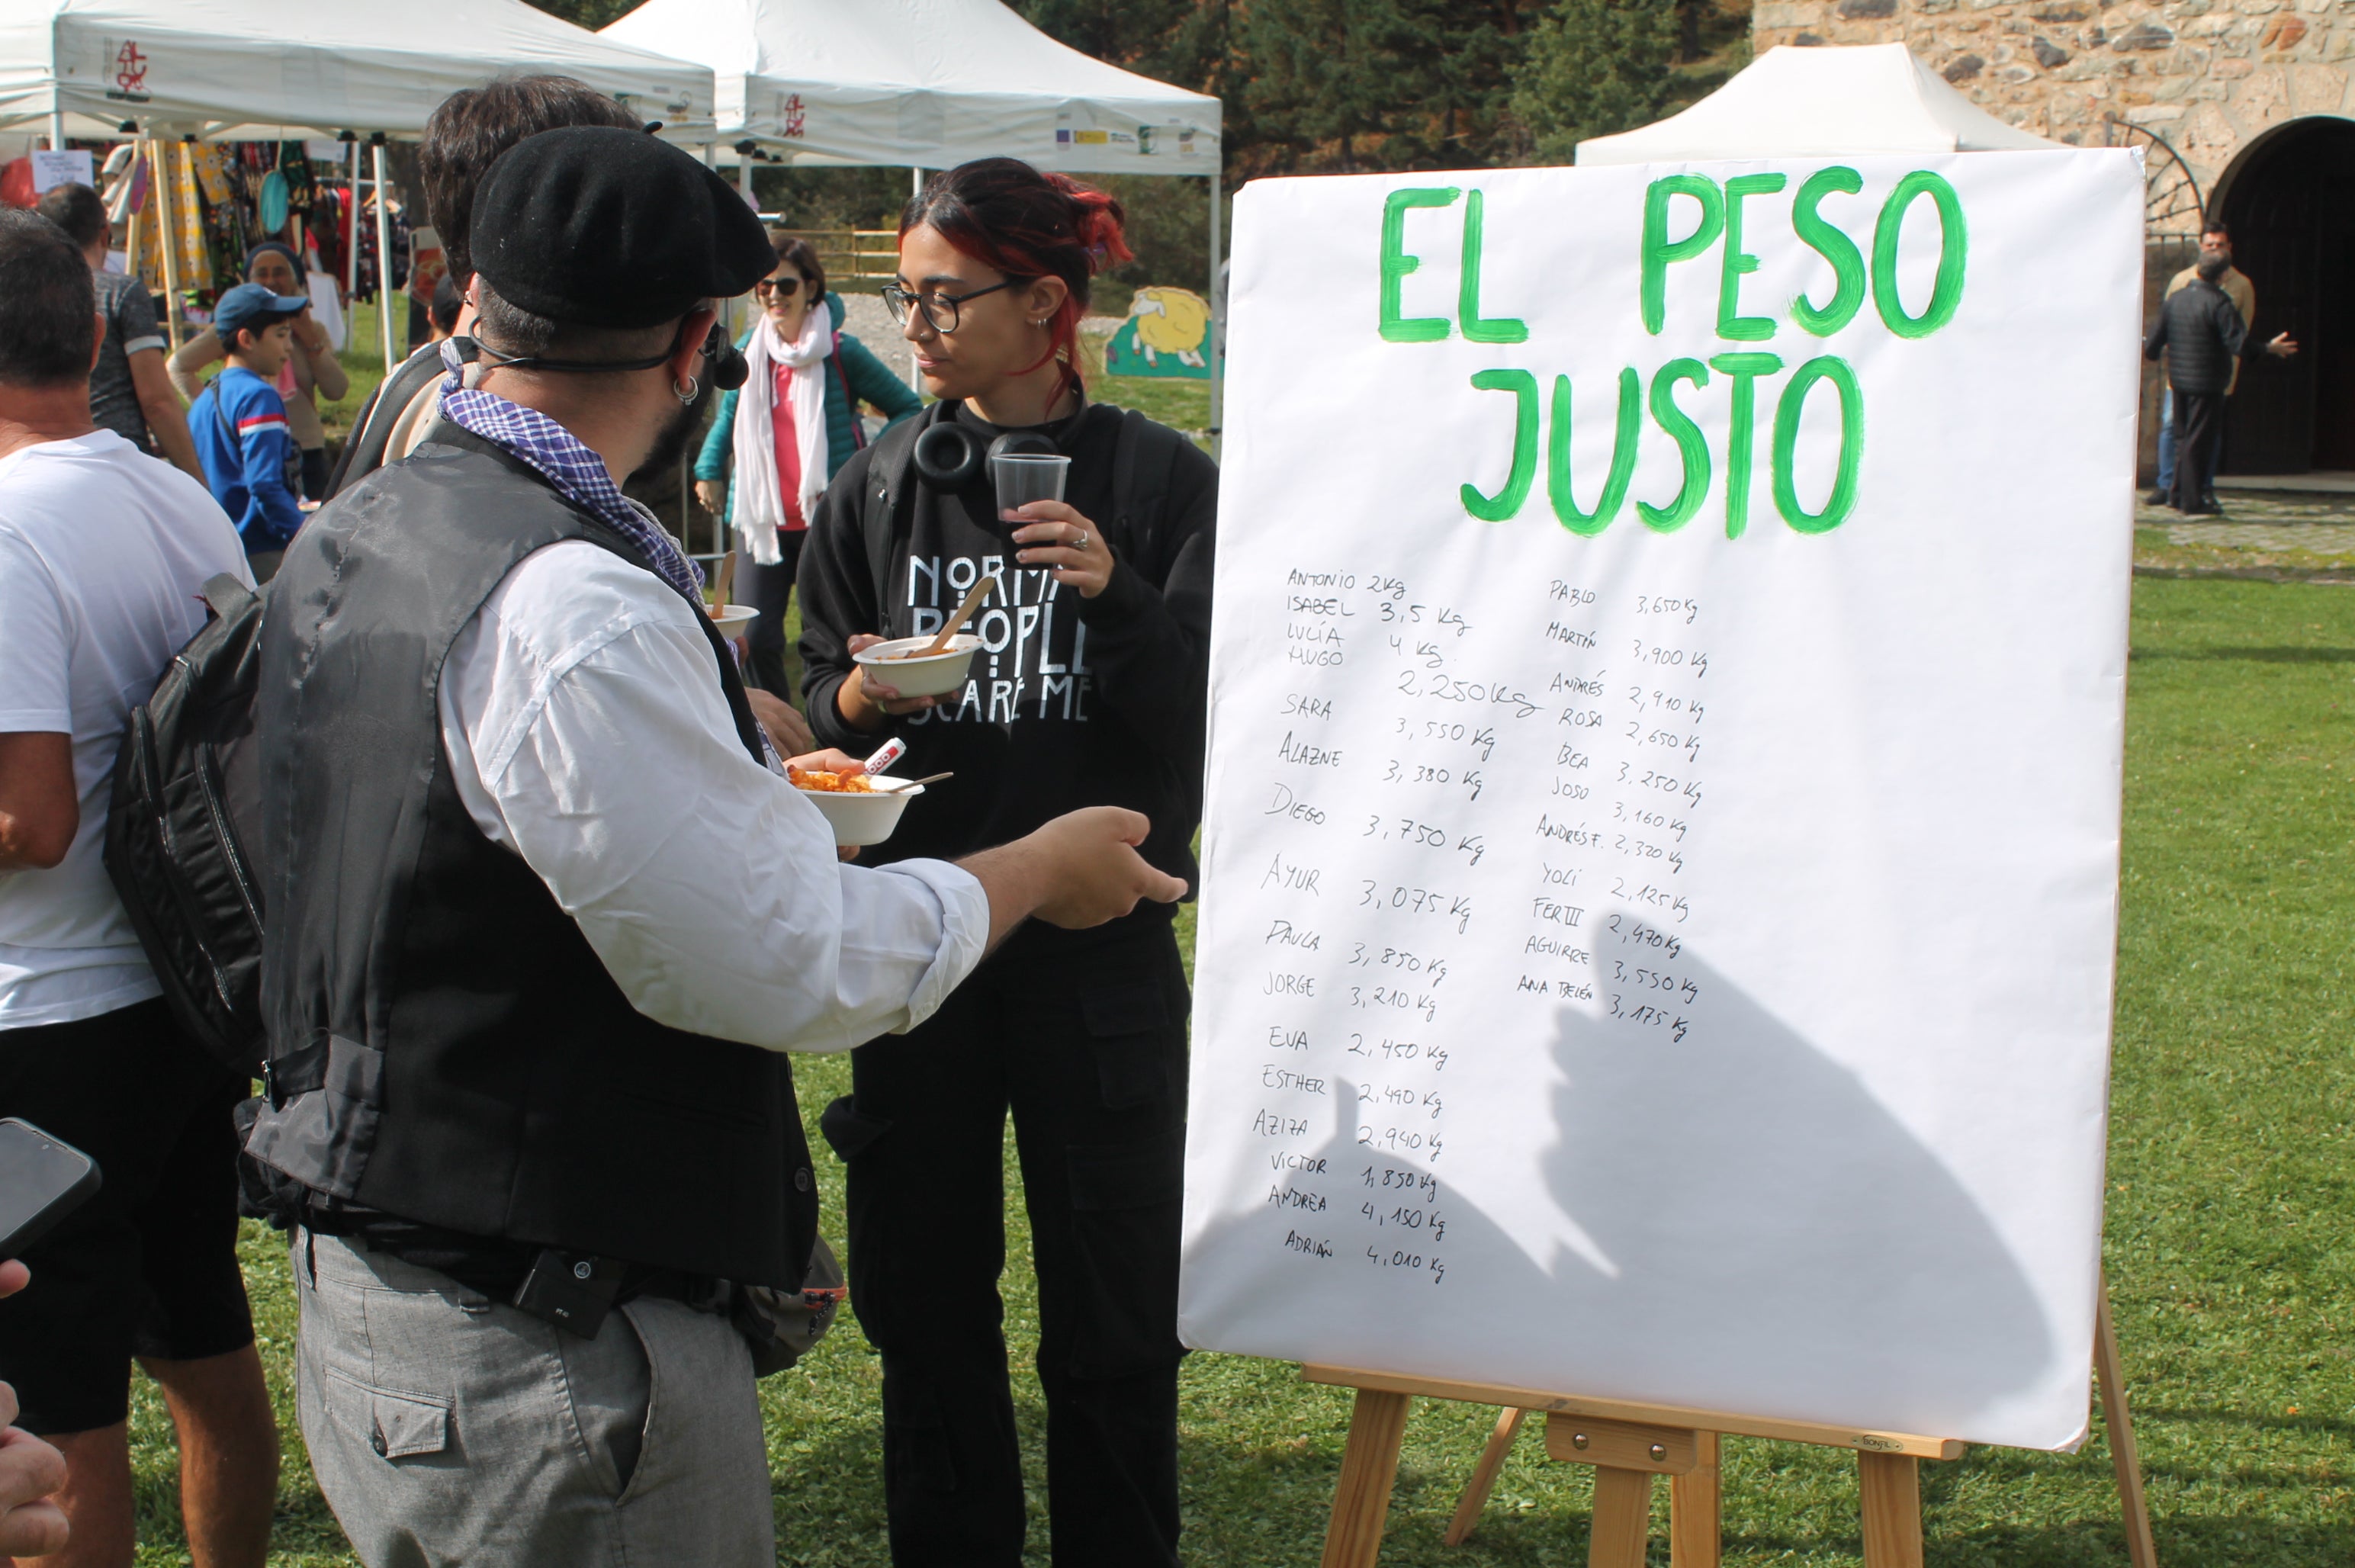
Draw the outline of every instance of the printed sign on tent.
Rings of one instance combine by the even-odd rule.
[[[92,154],[87,149],[69,149],[62,151],[36,151],[31,154],[33,188],[37,196],[60,185],[80,184],[95,187],[96,180]]]
[[[1344,1367],[2050,1449],[2084,1435],[2102,1211],[2142,257],[2139,166],[2127,152],[2072,150],[1255,181],[1238,197],[1180,1314],[1190,1345]]]

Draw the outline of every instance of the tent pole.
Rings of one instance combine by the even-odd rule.
[[[357,248],[361,179],[362,176],[360,144],[356,137],[351,144],[347,216],[341,237],[346,248],[346,310],[347,318],[356,300],[358,277]]]
[[[386,146],[381,138],[372,144],[376,198],[376,225],[378,246],[378,299],[379,330],[386,376],[389,379],[397,363],[394,357],[392,259],[389,254],[390,236],[387,192]]]
[[[911,200],[922,196],[924,183],[924,169],[919,165],[911,168]],[[922,392],[922,377],[915,363],[915,357],[911,347],[909,376],[910,384],[921,399]],[[856,241],[854,237],[853,244],[855,249]]]
[[[1214,458],[1221,446],[1223,357],[1220,352],[1225,304],[1219,293],[1221,253],[1221,208],[1222,183],[1219,167],[1214,164],[1208,176],[1209,298],[1214,307],[1207,355],[1209,375],[1209,431]]]
[[[49,116],[48,132],[49,149],[54,152],[63,152],[66,148],[66,140],[64,131],[64,119],[61,107],[57,106],[53,98],[53,107]]]
[[[170,176],[171,145],[160,137],[150,140],[151,203],[155,204],[159,234],[161,264],[166,298],[165,322],[168,340],[174,354],[181,347],[183,302],[180,291],[176,255],[180,237],[176,224]]]

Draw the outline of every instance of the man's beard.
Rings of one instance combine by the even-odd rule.
[[[680,404],[671,412],[647,456],[631,478],[634,479],[657,475],[666,468],[676,465],[683,457],[687,443],[698,425],[710,392],[709,387],[702,387],[693,401]]]

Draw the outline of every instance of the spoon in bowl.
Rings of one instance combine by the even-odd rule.
[[[913,656],[920,658],[930,657],[945,652],[951,640],[978,609],[996,580],[986,573],[979,577],[954,613],[943,625],[931,643]]]

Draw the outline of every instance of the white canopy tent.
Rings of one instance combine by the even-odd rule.
[[[1220,101],[1121,69],[1050,38],[996,0],[648,0],[599,36],[694,59],[715,73],[719,140],[730,147],[750,143],[788,165],[939,167],[1001,155],[1061,172],[1195,176],[1209,181],[1209,293],[1214,299],[1220,251]],[[1217,423],[1218,365],[1212,357],[1213,425]],[[750,194],[749,162],[740,178]]]
[[[1038,166],[1076,172],[1216,176],[1220,123],[1220,101],[1118,69],[1053,40],[996,0],[650,0],[602,30],[599,37],[672,54],[709,68],[716,77],[718,119],[723,143],[750,138],[794,162],[937,168],[990,155],[1019,157]]]
[[[2061,144],[2006,123],[1978,108],[1911,54],[1903,44],[1858,47],[1779,47],[1771,49],[1719,90],[1676,115],[1638,129],[1578,143],[1574,162],[1582,165],[1675,162],[1737,156],[1801,156],[1883,153],[2049,149]]]
[[[589,32],[516,0],[411,0],[398,8],[341,0],[0,0],[0,130],[45,128],[54,148],[73,137],[101,141],[129,133],[165,139],[273,140],[349,132],[374,142],[379,255],[387,247],[383,138],[419,136],[433,109],[452,92],[503,75],[544,71],[572,76],[630,104],[677,141],[709,144],[713,134],[713,80],[708,69]],[[391,310],[378,313],[387,366],[392,363]]]
[[[670,56],[600,37],[515,0],[409,0],[399,7],[359,4],[355,0],[0,0],[0,130],[45,128],[59,137],[113,138],[127,119],[153,133],[254,140],[354,132],[413,138],[435,106],[452,92],[503,74],[546,71],[573,76],[640,109],[676,140],[708,142],[714,119],[711,72]]]

